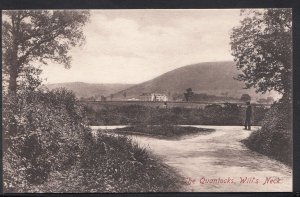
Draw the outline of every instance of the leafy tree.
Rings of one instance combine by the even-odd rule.
[[[251,101],[251,99],[250,95],[246,94],[243,94],[241,97],[241,101],[248,102],[246,101]]]
[[[232,52],[238,67],[242,72],[237,79],[245,82],[247,88],[252,87],[256,88],[256,91],[264,93],[267,91],[275,90],[282,94],[282,98],[277,103],[273,104],[263,120],[261,129],[257,132],[253,132],[245,142],[246,146],[251,149],[260,153],[267,155],[291,165],[292,161],[292,120],[291,116],[292,112],[291,102],[292,88],[292,68],[293,64],[292,59],[292,9],[278,9],[256,10],[252,10],[242,11],[241,14],[245,16],[240,25],[234,28],[231,37],[231,46]],[[267,99],[261,99],[257,102],[267,102]]]
[[[193,93],[192,88],[188,88],[187,90],[186,88],[186,93],[184,93],[185,98],[187,102],[191,99],[190,98],[194,95],[194,91]]]
[[[123,91],[123,97],[126,98],[127,94],[126,90],[124,93]]]
[[[292,56],[292,13],[291,9],[274,9],[254,10],[242,10],[240,15],[244,16],[239,25],[233,28],[231,36],[231,44],[232,54],[239,70],[243,72],[236,78],[239,80],[245,82],[246,88],[255,87],[256,91],[264,93],[273,90],[277,91],[283,95],[284,97],[291,98]]]
[[[71,47],[83,44],[84,38],[82,26],[89,20],[89,11],[51,10],[52,11],[29,10],[21,10],[19,11],[3,11],[2,38],[3,66],[2,71],[5,76],[4,78],[7,82],[9,92],[16,93],[20,85],[23,84],[22,80],[27,80],[30,85],[37,85],[40,80],[35,77],[40,73],[40,69],[33,65],[37,63],[46,64],[50,61],[62,64],[67,68],[70,68],[71,57],[69,53]]]

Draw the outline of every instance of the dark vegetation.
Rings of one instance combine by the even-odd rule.
[[[4,78],[8,78],[8,90],[13,93],[16,93],[25,79],[30,83],[29,87],[31,88],[36,87],[32,83],[34,78],[40,75],[41,70],[40,66],[46,65],[51,61],[64,65],[66,68],[70,68],[71,64],[71,57],[69,52],[72,47],[84,44],[85,37],[83,27],[89,20],[90,14],[88,10],[51,10],[6,10],[2,12],[3,16],[2,27],[2,55],[3,65],[2,70]]]
[[[241,101],[246,102],[251,101],[251,97],[247,94],[243,94],[240,99]]]
[[[203,133],[203,134],[214,131],[214,129],[208,129],[186,126],[166,125],[135,125],[133,126],[126,127],[124,128],[120,128],[114,129],[114,133],[115,132],[122,134],[132,134],[149,135],[153,137],[165,138],[170,139],[177,139],[183,136],[187,135]]]
[[[183,184],[181,177],[177,175],[177,173],[157,159],[143,148],[139,147],[137,143],[132,141],[131,139],[123,136],[114,136],[99,133],[96,137],[91,135],[87,136],[85,149],[82,153],[82,159],[70,169],[60,172],[52,173],[49,179],[46,183],[35,188],[41,191],[50,192],[54,191],[63,192],[145,192],[163,192],[168,191],[172,192],[176,191],[180,191]]]
[[[188,101],[186,102],[190,101],[191,97],[193,97],[194,93],[192,90],[192,88],[189,88],[185,90],[187,91],[184,93],[185,100]]]
[[[228,92],[224,92],[220,94],[223,96],[209,95],[205,93],[197,93],[193,92],[192,88],[188,88],[185,93],[183,93],[184,98],[186,99],[183,99],[187,102],[191,101],[195,102],[199,101],[214,102],[222,102],[235,101],[235,102],[239,101],[239,99],[231,97],[228,97]],[[177,96],[177,97],[175,96],[176,99],[181,98]],[[250,99],[251,101],[251,98]]]
[[[84,109],[80,106],[72,93],[62,89],[47,92],[35,91],[24,91],[14,95],[4,95],[3,108],[3,172],[4,192],[127,192],[160,191],[180,191],[180,177],[148,152],[126,137],[101,135],[93,137],[88,127]]]
[[[216,102],[221,102],[232,101],[239,102],[239,99],[231,97],[211,95],[204,93],[194,93],[189,100],[190,101],[199,101]]]
[[[120,106],[108,105],[101,109],[95,110],[93,108],[87,107],[86,108],[88,119],[91,125],[140,125],[138,124],[147,125],[160,125],[164,124],[183,125],[243,125],[245,116],[245,108],[237,106],[238,105],[228,103],[223,106],[217,104],[207,105],[204,109],[190,108],[182,108],[178,107],[165,109],[161,108],[155,108],[139,105]],[[253,125],[260,125],[263,118],[268,109],[256,106],[258,107],[253,107]]]
[[[280,102],[273,104],[271,108],[265,117],[261,129],[257,131],[252,133],[249,138],[243,141],[247,147],[258,152],[266,155],[278,160],[291,166],[292,164],[292,119],[292,105],[285,101],[280,100]]]
[[[260,130],[251,134],[249,138],[244,143],[251,149],[274,158],[287,164],[292,165],[292,78],[293,65],[292,56],[292,9],[279,9],[246,10],[242,10],[240,15],[244,17],[240,22],[240,24],[233,28],[231,36],[231,44],[232,54],[236,63],[237,69],[241,71],[237,78],[239,80],[245,82],[245,86],[248,88],[254,87],[257,92],[263,93],[274,90],[282,94],[281,100],[277,103],[273,104],[270,110],[266,115]],[[268,101],[273,101],[270,97]],[[259,102],[266,102],[262,100]]]

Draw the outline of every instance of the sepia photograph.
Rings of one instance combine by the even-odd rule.
[[[2,129],[3,193],[130,193],[153,192],[293,192],[293,186],[293,39],[292,8],[276,8],[250,9],[66,9],[55,10],[46,9],[2,10]]]

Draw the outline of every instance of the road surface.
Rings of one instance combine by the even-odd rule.
[[[250,135],[251,131],[245,130],[238,126],[198,126],[204,128],[212,128],[217,131],[205,135],[201,134],[194,136],[189,136],[179,140],[165,140],[139,136],[132,136],[140,145],[149,149],[163,160],[167,164],[175,168],[184,178],[188,184],[187,191],[202,192],[273,192],[277,191],[284,192],[288,192],[292,191],[292,169],[277,161],[247,149],[240,141],[246,138]],[[257,126],[252,129],[257,129]]]

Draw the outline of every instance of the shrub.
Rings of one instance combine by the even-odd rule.
[[[39,192],[66,192],[71,193],[86,192],[120,192],[124,193],[129,192],[169,192],[181,191],[183,184],[184,186],[183,178],[169,167],[165,165],[144,148],[140,147],[137,143],[130,138],[123,136],[104,134],[99,132],[96,136],[87,135],[86,139],[86,147],[82,150],[79,162],[69,168],[62,171],[51,173],[48,181],[43,184],[31,188],[30,192],[38,191]]]
[[[148,125],[152,124],[156,125],[163,124],[194,125],[192,124],[205,125],[243,125],[245,116],[245,109],[234,104],[227,103],[223,106],[215,104],[206,106],[204,109],[186,108],[178,107],[163,109],[159,108],[159,109],[141,105],[115,106],[107,106],[103,109],[93,109],[86,106],[88,118],[91,125],[134,125],[141,124]],[[253,122],[254,125],[259,125],[261,122],[264,115],[268,110],[261,107],[253,107],[253,113],[254,117]]]
[[[4,95],[3,109],[4,153],[4,183],[5,191],[12,191],[14,192],[21,191],[30,184],[41,184],[47,180],[51,171],[56,171],[64,169],[75,163],[79,156],[76,151],[84,147],[83,136],[88,130],[84,117],[83,108],[77,104],[74,94],[63,89],[50,91],[45,93],[41,91],[25,91],[21,92],[16,95]],[[19,178],[22,183],[20,186]]]
[[[130,138],[119,135],[116,136],[108,134],[98,134],[96,138],[92,140],[86,148],[85,155],[81,158],[84,158],[81,169],[85,169],[85,172],[90,173],[94,173],[89,179],[88,183],[98,182],[98,186],[93,188],[99,188],[98,191],[104,192],[108,191],[121,192],[138,192],[179,191],[181,187],[178,180],[180,177],[175,173],[171,176],[169,168],[165,166],[144,148],[140,147],[137,143]]]
[[[4,151],[3,160],[3,174],[4,192],[8,193],[15,192],[122,192],[167,191],[179,191],[181,187],[180,176],[169,168],[143,148],[139,147],[137,143],[133,142],[130,138],[100,134],[94,137],[88,128],[83,108],[77,103],[74,94],[63,89],[59,89],[48,92],[36,91],[23,91],[16,95],[4,95],[3,110]]]
[[[240,111],[239,107],[235,104],[226,103],[223,107],[220,105],[214,104],[206,106],[204,110],[205,118],[205,124],[218,125],[240,125],[240,119],[242,119],[244,115],[239,116],[239,111]]]
[[[292,107],[291,103],[283,100],[282,99],[279,103],[274,103],[269,111],[266,115],[263,121],[262,128],[257,131],[252,133],[247,140],[243,142],[251,149],[276,159],[280,161],[289,165],[292,165]]]

